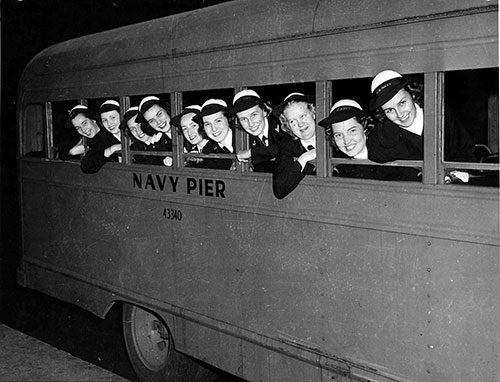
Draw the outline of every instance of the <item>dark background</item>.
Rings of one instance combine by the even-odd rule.
[[[20,248],[20,221],[16,153],[16,126],[15,117],[17,85],[24,68],[35,55],[47,47],[62,41],[122,26],[221,3],[229,0],[13,0],[1,0],[1,114],[0,139],[0,322],[24,332],[132,380],[135,376],[128,361],[121,334],[121,315],[120,306],[114,306],[105,321],[71,305],[56,300],[37,292],[18,287],[16,283],[16,269],[19,262]]]

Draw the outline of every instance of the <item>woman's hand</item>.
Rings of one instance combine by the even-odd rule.
[[[116,152],[121,150],[121,144],[115,144],[111,146],[104,150],[104,155],[107,159],[108,158]]]
[[[305,169],[304,168],[307,163],[307,162],[314,161],[316,158],[316,149],[312,149],[314,150],[307,151],[300,156],[297,160],[301,166],[302,169]]]
[[[172,166],[173,162],[173,158],[169,156],[168,156],[166,157],[165,157],[163,161],[164,165],[169,167]]]
[[[251,157],[251,150],[249,149],[247,150],[242,150],[238,151],[237,156],[238,161],[241,162],[247,162]]]
[[[469,172],[454,170],[450,172],[445,176],[445,183],[460,183],[460,182],[464,183],[468,183],[469,181]]]

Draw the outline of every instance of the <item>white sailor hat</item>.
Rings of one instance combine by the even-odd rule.
[[[314,101],[313,97],[297,92],[293,92],[286,96],[282,103],[281,103],[273,109],[272,113],[277,117],[278,117],[282,114],[284,109],[286,105],[292,102],[300,102],[313,103]]]
[[[381,106],[390,100],[396,93],[411,81],[400,74],[392,70],[384,70],[376,75],[372,81],[371,87],[372,97],[369,106],[370,110],[374,110]]]
[[[202,104],[200,114],[196,117],[202,117],[217,113],[217,112],[222,111],[227,111],[228,109],[226,102],[221,99],[209,99]]]
[[[201,106],[197,105],[190,105],[183,109],[181,113],[177,115],[172,118],[170,123],[175,126],[180,127],[180,121],[183,116],[190,113],[194,113],[196,117],[197,116],[199,115],[202,109]]]
[[[100,114],[114,110],[119,111],[120,109],[120,105],[117,101],[113,100],[106,100],[100,105],[99,112]]]
[[[363,114],[364,112],[361,106],[355,101],[351,99],[341,99],[334,104],[330,110],[330,113],[328,117],[318,122],[319,125],[326,127],[333,123],[341,122],[349,119],[360,114]]]
[[[246,89],[239,92],[234,96],[232,108],[227,112],[234,114],[251,108],[257,105],[264,103],[266,100],[262,99],[258,94],[258,93],[250,89]]]

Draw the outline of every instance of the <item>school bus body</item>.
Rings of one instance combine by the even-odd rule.
[[[272,196],[271,175],[229,171],[155,167],[108,163],[95,175],[82,174],[77,163],[21,157],[19,162],[22,204],[23,256],[19,274],[19,283],[82,307],[103,318],[114,302],[123,301],[141,306],[161,316],[170,329],[177,350],[252,381],[325,381],[329,380],[422,381],[494,381],[499,379],[500,281],[498,189],[435,184],[307,177],[289,197],[279,201]],[[32,103],[84,98],[159,93],[316,80],[319,93],[323,82],[338,78],[367,77],[388,66],[406,72],[425,72],[498,66],[497,7],[480,1],[426,2],[309,1],[238,1],[65,42],[43,52],[29,65],[20,84],[19,121],[23,121],[23,106]],[[328,96],[319,99],[318,114],[327,110]]]

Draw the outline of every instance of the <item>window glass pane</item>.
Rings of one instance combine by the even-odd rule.
[[[487,69],[455,71],[445,73],[445,115],[444,138],[444,160],[453,162],[484,163],[498,163],[498,139],[499,135],[498,118],[498,68],[489,68]],[[448,182],[453,183],[463,183],[464,175],[454,176],[453,171],[464,172],[468,174],[470,184],[498,186],[498,171],[486,169],[473,169],[468,167],[446,169],[449,175]]]
[[[24,112],[23,139],[23,152],[25,156],[47,157],[44,147],[44,108],[42,104],[34,104],[27,106]]]

